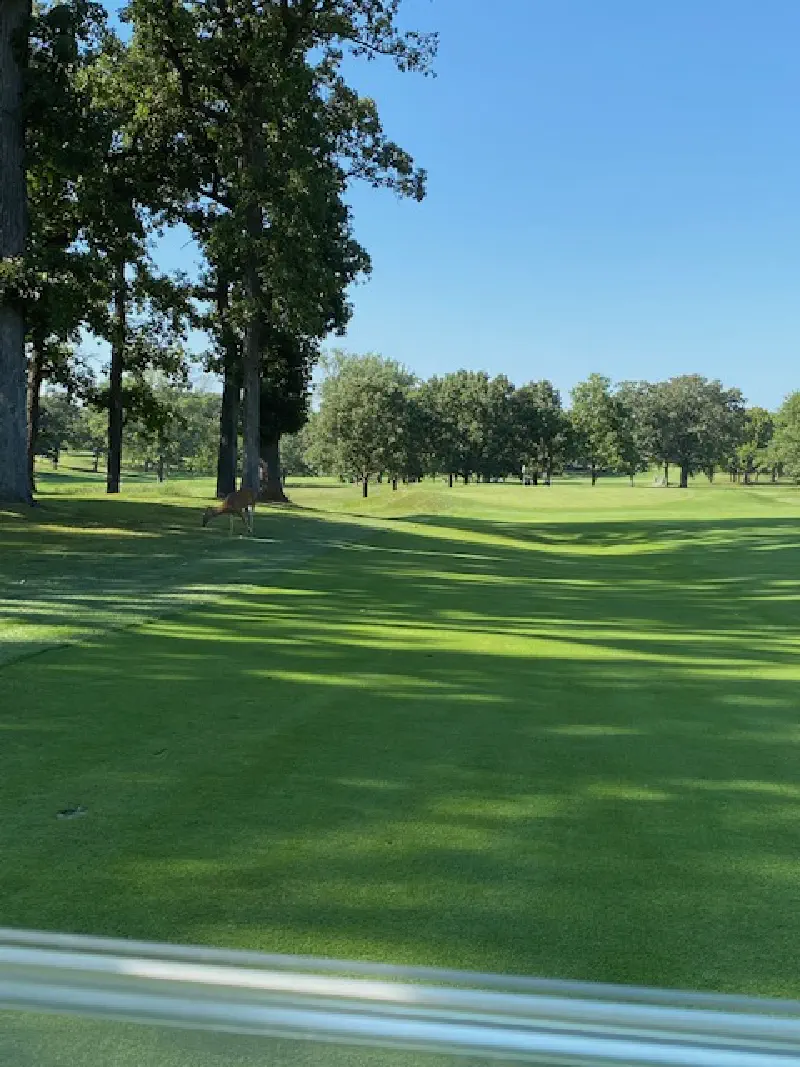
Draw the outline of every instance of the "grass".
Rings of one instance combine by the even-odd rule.
[[[800,679],[798,493],[792,486],[698,487],[686,491],[570,483],[548,487],[419,485],[393,493],[383,486],[364,504],[353,487],[303,485],[291,491],[298,509],[258,514],[255,540],[198,528],[208,483],[186,481],[132,489],[116,502],[68,479],[46,487],[42,507],[28,516],[0,515],[0,569],[11,636],[0,676],[0,924],[581,979],[798,997],[796,943],[800,894],[797,686]],[[54,812],[79,803],[89,808],[84,819],[58,821]],[[31,652],[63,637],[80,643],[30,656]]]

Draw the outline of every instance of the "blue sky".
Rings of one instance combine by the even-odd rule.
[[[421,376],[467,367],[507,373],[516,383],[548,376],[563,392],[594,370],[618,380],[698,372],[741,387],[751,402],[775,407],[789,390],[800,387],[800,215],[800,4],[795,0],[501,0],[405,0],[403,19],[408,25],[441,32],[436,80],[397,74],[385,63],[358,66],[358,88],[378,98],[387,130],[429,171],[429,196],[422,205],[398,201],[390,194],[357,187],[352,193],[358,237],[374,257],[370,282],[354,290],[356,312],[343,346],[400,359]],[[169,240],[162,253],[165,266],[184,261],[188,251]]]

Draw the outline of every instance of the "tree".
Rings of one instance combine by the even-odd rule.
[[[310,461],[309,450],[311,431],[308,423],[298,432],[282,436],[280,452],[281,466],[283,476],[294,475],[306,476],[316,473]]]
[[[184,160],[181,175],[195,177],[187,196],[193,211],[211,203],[224,233],[225,257],[214,262],[234,266],[240,283],[239,318],[243,335],[242,361],[244,444],[243,484],[256,490],[259,482],[261,382],[271,328],[300,340],[325,336],[332,293],[341,293],[363,266],[363,258],[348,241],[349,215],[341,199],[347,179],[355,176],[421,199],[425,175],[415,169],[409,155],[385,138],[374,102],[360,98],[344,81],[341,70],[345,55],[390,56],[401,70],[427,70],[436,45],[434,39],[396,29],[397,0],[340,0],[336,3],[296,0],[256,4],[251,0],[229,0],[224,5],[201,0],[183,4],[153,0],[131,0],[127,8],[138,46],[161,68],[160,80],[173,86],[173,96],[163,113],[172,121],[175,156]],[[355,262],[339,277],[326,260],[329,237],[320,243],[320,217],[327,211],[322,233],[335,233],[340,248],[348,248]]]
[[[309,402],[310,368],[313,363],[312,345],[307,341],[305,351],[293,337],[285,336],[279,339],[275,338],[271,346],[271,358],[261,381],[261,403],[260,420],[262,475],[259,499],[285,503],[287,499],[283,489],[280,456],[280,441],[284,434],[297,433],[306,422]]]
[[[612,395],[610,379],[593,372],[586,381],[578,384],[572,391],[571,421],[575,432],[576,448],[589,467],[592,487],[596,484],[598,472],[619,466],[621,460],[618,439],[620,408]]]
[[[101,410],[85,405],[79,409],[79,413],[68,444],[72,449],[88,451],[92,456],[94,473],[98,471],[100,458],[105,454],[107,446],[107,415]]]
[[[776,415],[773,448],[774,461],[780,464],[787,474],[795,481],[800,482],[800,391],[796,391],[787,396]]]
[[[763,407],[754,406],[746,409],[743,430],[743,440],[735,451],[737,468],[743,472],[745,484],[748,484],[752,475],[757,474],[760,468],[768,463],[770,446],[775,432],[774,417]]]
[[[58,465],[61,451],[72,443],[75,438],[80,419],[81,411],[67,393],[53,392],[43,397],[41,413],[41,425],[36,447],[36,454],[49,457],[56,469]]]
[[[27,441],[29,480],[33,491],[33,463],[38,429],[40,394],[43,383],[49,381],[73,391],[85,385],[86,374],[81,362],[72,355],[83,323],[94,320],[93,310],[98,294],[94,276],[98,266],[85,242],[80,241],[85,204],[82,195],[82,175],[92,170],[95,143],[86,73],[99,55],[105,35],[106,14],[101,5],[85,0],[35,3],[29,38],[29,54],[25,94],[28,227],[25,320],[28,355],[27,394]]]
[[[31,0],[5,0],[0,5],[0,501],[30,503],[31,495],[27,465],[25,323],[22,303],[24,286],[22,281],[27,234],[26,182],[24,156],[23,89]]]
[[[315,431],[318,435],[330,443],[331,457],[336,473],[356,477],[361,481],[364,498],[368,495],[369,478],[383,472],[394,473],[401,469],[407,452],[406,425],[406,408],[408,393],[413,384],[413,376],[396,363],[373,354],[354,356],[337,351],[327,362],[327,374],[320,388],[321,404]]]
[[[625,395],[633,405],[643,449],[650,459],[663,465],[667,483],[669,464],[677,464],[680,469],[680,487],[687,488],[690,474],[698,470],[712,471],[719,463],[723,463],[740,442],[744,419],[744,403],[739,389],[725,389],[718,380],[710,380],[698,375],[687,375],[673,378],[661,383],[626,383]]]
[[[633,487],[636,473],[645,472],[648,468],[648,460],[637,423],[635,403],[622,386],[615,391],[612,398],[615,408],[615,440],[616,468],[619,472],[628,476]]]

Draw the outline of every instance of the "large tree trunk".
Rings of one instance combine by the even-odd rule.
[[[276,435],[274,438],[265,443],[262,448],[261,480],[260,485],[259,500],[269,502],[288,503],[288,499],[285,495],[282,482],[280,460],[279,439]]]
[[[228,338],[225,345],[223,373],[223,387],[220,413],[216,495],[221,499],[236,490],[237,453],[238,449],[238,432],[241,386],[240,354],[233,338]],[[217,312],[220,320],[224,320],[228,310],[229,301],[227,285],[223,279],[218,279],[216,296]]]
[[[689,470],[689,462],[682,462],[680,469],[680,477],[679,488],[688,488]]]
[[[107,493],[115,494],[120,492],[123,424],[123,404],[122,385],[127,328],[126,316],[127,312],[127,293],[124,260],[116,265],[115,272],[114,301],[114,323],[111,348],[111,360],[109,378],[109,406],[107,472]]]
[[[260,449],[261,443],[260,420],[261,396],[261,328],[263,309],[263,295],[256,257],[256,248],[263,235],[263,221],[261,209],[251,193],[251,199],[246,209],[246,226],[250,248],[244,276],[245,292],[249,306],[245,332],[242,366],[242,378],[244,394],[243,413],[243,450],[242,487],[251,489],[258,493],[260,486]],[[253,131],[245,148],[247,156],[243,164],[252,171],[256,168],[262,149],[258,131]]]
[[[362,497],[367,499],[368,495],[368,475],[364,475],[362,479]]]
[[[667,488],[669,485],[669,462],[665,462],[663,466],[664,472],[664,483]]]
[[[0,259],[22,259],[26,250],[27,224],[27,203],[22,102],[24,77],[24,55],[20,55],[17,45],[24,40],[30,12],[30,0],[0,0]],[[25,328],[22,308],[16,302],[1,302],[0,307],[0,501],[31,503],[31,489],[27,460]]]
[[[229,371],[227,365],[225,369],[220,414],[216,494],[218,498],[223,498],[236,489],[236,481],[239,409],[240,405],[240,380],[237,373]]]
[[[594,487],[597,481],[597,471],[596,467],[593,462],[590,469],[591,475],[591,485]]]
[[[27,394],[27,464],[30,493],[35,492],[35,459],[40,417],[40,409],[41,389],[44,373],[44,354],[41,338],[34,338],[32,345],[32,353],[28,365]]]
[[[453,488],[453,475],[451,472],[448,477],[449,477],[449,488]]]

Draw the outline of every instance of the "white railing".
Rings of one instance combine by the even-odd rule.
[[[668,992],[654,990],[351,963],[0,929],[0,1011],[70,1014],[153,1025],[406,1050],[516,1062],[587,1067],[797,1067],[800,1063],[800,1002]]]

